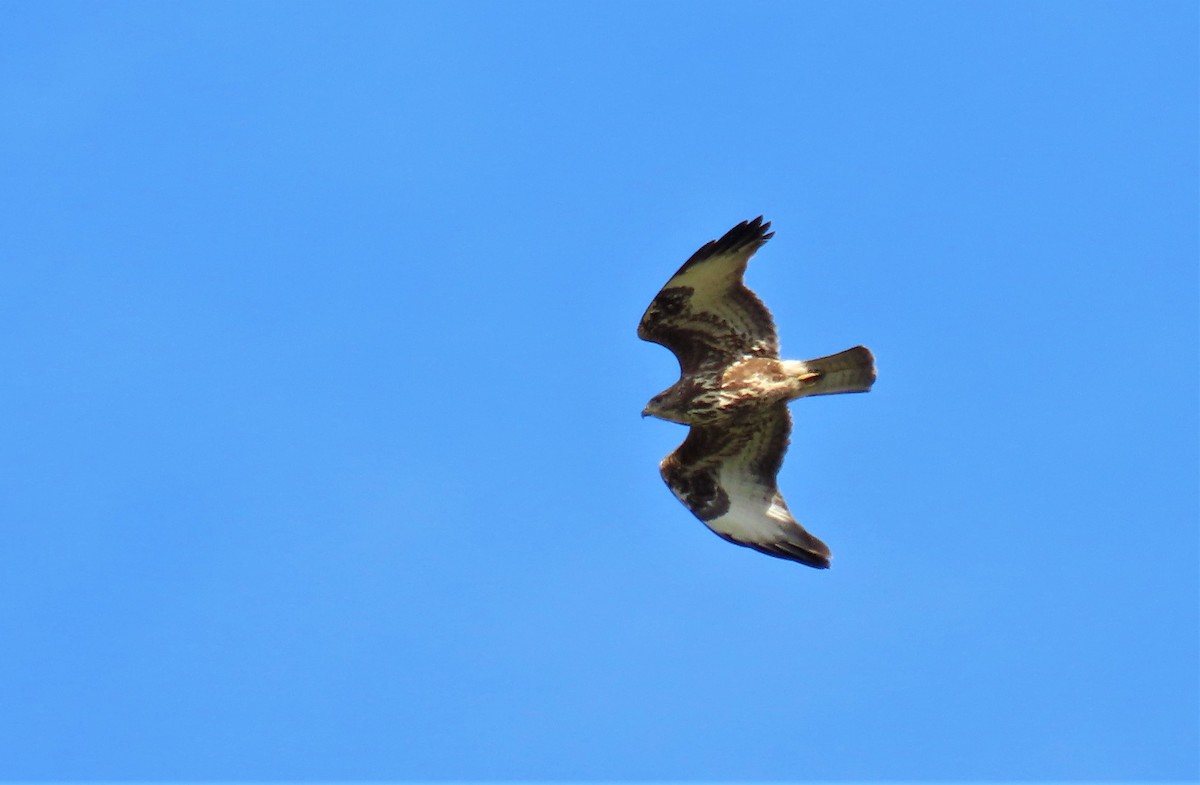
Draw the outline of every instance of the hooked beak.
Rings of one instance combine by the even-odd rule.
[[[650,413],[649,408],[648,406],[641,411],[641,416],[644,420],[645,417],[650,416],[651,412]]]

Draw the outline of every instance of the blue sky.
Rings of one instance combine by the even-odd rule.
[[[793,3],[6,3],[0,11],[0,363],[0,521],[0,779],[1195,779],[1199,770],[1198,626],[1197,11],[1194,3]],[[674,381],[674,358],[634,335],[642,310],[671,273],[702,243],[761,213],[778,233],[751,264],[747,281],[774,310],[786,356],[807,359],[861,343],[875,350],[881,377],[871,395],[800,400],[781,485],[796,516],[834,549],[834,568],[823,573],[728,545],[707,531],[663,487],[655,466],[685,436],[682,427],[638,417],[645,400]]]

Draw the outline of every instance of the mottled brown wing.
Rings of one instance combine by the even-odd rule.
[[[641,319],[638,330],[639,338],[665,346],[675,354],[685,375],[701,370],[725,366],[735,358],[745,356],[778,357],[778,338],[771,314],[755,294],[744,285],[743,276],[749,259],[773,234],[760,216],[754,220],[740,223],[718,240],[711,241],[698,250],[673,276],[654,299]]]
[[[716,425],[692,426],[685,442],[659,465],[663,479],[679,500],[713,531],[727,540],[776,557],[795,561],[817,568],[829,568],[831,554],[826,545],[808,532],[794,519],[777,487],[776,478],[788,445],[791,423],[786,403],[780,403]]]

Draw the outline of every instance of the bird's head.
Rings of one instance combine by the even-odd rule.
[[[688,424],[685,403],[675,386],[658,394],[651,398],[642,412],[642,417],[652,416],[660,419],[683,424]]]

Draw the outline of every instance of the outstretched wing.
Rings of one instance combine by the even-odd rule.
[[[640,338],[665,346],[675,354],[685,375],[698,370],[725,366],[735,358],[743,356],[778,357],[778,339],[771,314],[755,294],[744,285],[743,276],[749,259],[773,234],[760,216],[752,221],[740,223],[718,240],[710,241],[696,252],[665,285],[643,315],[637,332]]]
[[[808,532],[794,519],[777,487],[776,478],[788,445],[791,423],[786,403],[780,403],[716,425],[692,426],[684,443],[659,465],[663,479],[680,501],[714,532],[730,541],[776,557],[792,560],[817,568],[829,568],[831,554],[826,545]]]

